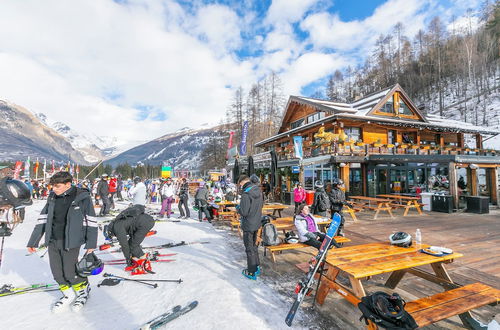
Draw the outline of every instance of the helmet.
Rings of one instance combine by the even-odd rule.
[[[104,173],[101,175],[101,178],[108,178],[108,174]]]
[[[318,180],[316,181],[315,182],[315,187],[318,188],[323,188],[323,182],[319,180]]]
[[[250,177],[250,181],[255,184],[259,184],[260,182],[260,180],[258,176],[254,174],[253,173]]]
[[[412,244],[412,239],[411,235],[405,232],[397,232],[389,236],[391,245],[393,245],[403,247],[410,247]]]
[[[285,242],[291,244],[295,244],[299,242],[299,238],[295,232],[291,231],[290,231],[285,234]]]
[[[344,184],[343,180],[342,180],[339,178],[333,178],[332,183],[332,185],[337,185],[335,186],[342,185]]]
[[[103,235],[106,241],[107,240],[112,240],[113,235],[112,230],[112,226],[111,224],[107,224],[103,226]]]
[[[8,205],[12,206],[17,209],[32,204],[31,195],[30,191],[26,184],[21,181],[7,177],[0,180],[0,206],[4,206]]]
[[[87,277],[91,275],[96,275],[102,272],[104,268],[104,264],[93,252],[83,256],[81,260],[76,264],[76,270],[78,275],[82,277]]]
[[[136,184],[142,181],[142,180],[139,176],[135,176],[133,180],[134,184]]]

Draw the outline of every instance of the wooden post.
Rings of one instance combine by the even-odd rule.
[[[463,133],[457,133],[457,145],[459,148],[463,148],[464,146],[464,137]]]
[[[477,176],[477,170],[475,169],[470,169],[471,173],[471,196],[478,196]]]
[[[420,131],[421,130],[417,130],[416,133],[416,142],[414,142],[418,145],[420,145],[421,140]]]
[[[482,149],[482,145],[483,145],[482,141],[482,137],[481,134],[476,134],[476,148],[478,149]]]
[[[444,136],[443,134],[439,134],[438,137],[438,142],[441,148],[443,148],[445,143],[444,142]]]
[[[459,205],[459,204],[458,183],[456,171],[456,167],[454,162],[450,162],[449,165],[449,179],[450,195],[452,196],[453,200],[453,204],[455,209],[458,209]]]
[[[349,185],[349,172],[350,166],[349,168],[349,163],[345,163],[347,164],[343,167],[339,167],[341,179],[343,180],[345,187],[345,191],[348,192],[350,188]]]
[[[499,200],[499,195],[500,193],[498,183],[499,168],[492,168],[487,170],[491,171],[490,172],[490,184],[491,190],[490,194],[491,198],[491,203],[495,205],[500,205]]]

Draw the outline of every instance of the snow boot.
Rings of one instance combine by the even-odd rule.
[[[125,271],[131,271],[135,269],[137,267],[138,267],[137,261],[135,259],[131,259],[130,263],[125,267]]]
[[[148,257],[146,258],[137,260],[137,266],[132,270],[131,275],[138,275],[150,273],[154,274],[154,272],[152,270],[151,263]]]
[[[261,274],[261,267],[259,266],[257,266],[257,269],[255,273],[256,276],[260,276]]]
[[[74,301],[75,295],[73,291],[68,285],[59,285],[60,289],[63,296],[53,304],[52,308],[52,312],[54,313],[58,313],[63,311],[67,309],[69,305]]]
[[[76,294],[76,298],[73,303],[72,305],[72,309],[75,313],[81,310],[87,301],[89,296],[90,288],[88,281],[85,281],[78,284],[72,286]]]
[[[249,269],[243,269],[242,274],[244,276],[249,279],[253,280],[257,280],[257,276],[256,273],[251,273],[247,270]]]

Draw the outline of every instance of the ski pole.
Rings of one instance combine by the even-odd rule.
[[[122,277],[107,273],[106,273],[102,276],[105,277],[114,277],[123,280],[131,281],[144,284],[152,287],[155,288],[159,285],[155,283],[155,284],[148,283],[140,280],[131,279]]]
[[[168,282],[179,283],[179,284],[183,282],[183,280],[181,279],[176,280],[170,279],[157,279],[159,280],[153,279],[143,279],[140,281],[149,282]]]

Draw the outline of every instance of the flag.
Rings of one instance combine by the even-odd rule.
[[[77,163],[76,168],[76,170],[75,170],[78,175],[80,171],[79,169],[79,166]]]
[[[35,175],[37,178],[38,174],[39,164],[38,157],[35,163],[34,168]]]
[[[229,150],[232,148],[233,142],[234,131],[229,132],[230,136],[229,135],[229,140],[228,147],[226,155],[226,159],[229,159]]]
[[[65,170],[68,172],[70,172],[71,166],[71,164],[69,160],[68,162]]]
[[[71,165],[68,161],[68,173],[69,171],[70,175],[73,175],[74,173],[74,168],[73,166],[75,165]]]
[[[241,155],[245,155],[246,154],[247,146],[246,142],[248,133],[248,121],[245,121],[243,125],[241,141],[240,148],[240,153]]]
[[[44,176],[45,178],[46,172],[46,159],[44,159],[43,170]]]
[[[56,161],[52,160],[52,168],[51,172],[54,173],[55,171],[55,162]]]
[[[301,159],[303,158],[303,152],[302,143],[303,141],[302,136],[294,136],[293,139],[294,143],[295,157]]]
[[[23,163],[22,161],[17,161],[15,165],[14,175],[14,179],[19,179],[20,172],[22,167]]]
[[[30,158],[29,155],[25,163],[24,172],[24,176],[29,179],[30,175]]]

